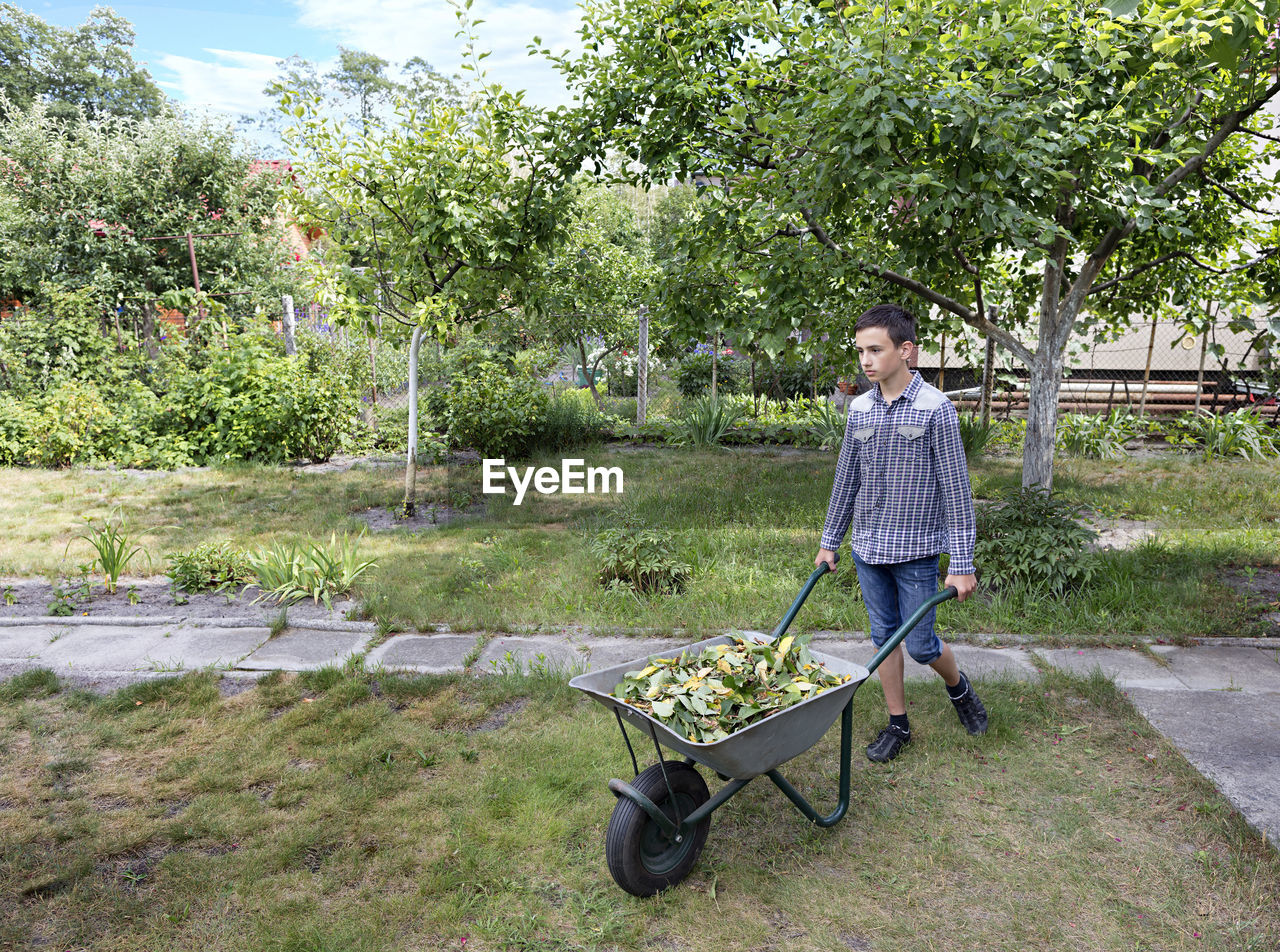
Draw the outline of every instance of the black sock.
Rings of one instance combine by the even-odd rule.
[[[959,682],[955,685],[946,687],[949,698],[953,700],[957,700],[964,696],[967,692],[969,688],[969,682],[965,675],[961,671]]]
[[[899,728],[903,733],[908,734],[910,733],[909,721],[908,717],[905,713],[900,715],[895,715],[891,714],[889,720],[890,726]]]

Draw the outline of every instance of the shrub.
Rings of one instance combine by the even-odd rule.
[[[217,591],[254,580],[254,574],[247,553],[226,541],[202,543],[191,550],[169,553],[167,557],[170,566],[168,575],[175,586],[187,592]]]
[[[1096,534],[1079,521],[1079,509],[1040,488],[1033,487],[1006,493],[998,503],[979,508],[977,515],[977,541],[974,558],[985,580],[998,587],[1025,586],[1031,593],[1061,596],[1089,581],[1095,569],[1093,556],[1086,548]]]
[[[709,391],[712,378],[712,357],[709,351],[699,350],[685,356],[676,363],[674,370],[675,379],[681,394],[687,397],[698,397]],[[743,381],[742,362],[731,355],[723,355],[716,364],[717,395],[735,393],[742,389]]]
[[[677,556],[675,542],[670,535],[649,527],[639,526],[629,522],[622,526],[602,531],[590,543],[591,554],[600,561],[598,580],[605,585],[624,585],[644,594],[682,590],[692,573],[692,565]]]
[[[532,379],[518,377],[495,360],[482,359],[471,363],[462,371],[453,373],[444,387],[434,388],[428,406],[436,420],[446,428],[454,447],[471,447],[487,457],[526,457],[535,446],[546,421],[548,398],[541,384]]]
[[[0,393],[0,465],[10,466],[29,462],[34,443],[37,424],[37,414],[29,407],[7,395]]]
[[[547,400],[543,417],[538,430],[531,439],[531,448],[537,451],[553,452],[600,441],[610,434],[617,421],[597,407],[589,392],[585,390],[552,389]]]
[[[101,307],[94,301],[90,290],[65,291],[46,286],[41,290],[45,301],[39,308],[19,309],[12,317],[0,322],[0,359],[4,363],[8,388],[21,397],[45,391],[60,381],[72,379],[102,381],[111,375],[114,362],[121,359],[100,324]]]
[[[771,361],[763,359],[757,367],[755,389],[756,394],[780,400],[788,400],[799,397],[810,398],[814,392],[814,367],[813,358],[802,358],[796,355],[788,355]],[[818,367],[817,395],[829,394],[835,390],[837,376],[834,364],[824,360]]]
[[[1238,456],[1246,460],[1272,458],[1280,455],[1280,436],[1248,406],[1220,415],[1187,413],[1178,418],[1177,425],[1203,452],[1205,459]]]
[[[204,367],[171,366],[163,415],[166,432],[186,438],[196,463],[242,460],[278,461],[303,456],[316,460],[328,459],[355,412],[355,394],[341,377],[307,374],[304,361],[284,355],[277,341],[258,330],[231,336],[228,348],[210,347]]]
[[[332,608],[332,598],[349,592],[357,579],[368,570],[377,566],[376,560],[359,560],[357,549],[359,537],[354,540],[345,535],[340,540],[332,533],[328,546],[318,543],[294,544],[278,543],[256,550],[248,555],[248,561],[262,591],[260,598],[274,598],[278,603],[289,604],[310,596],[317,603],[323,601],[327,608]]]
[[[1148,428],[1141,420],[1126,409],[1114,408],[1106,414],[1066,413],[1059,416],[1056,431],[1057,445],[1068,452],[1083,456],[1103,459],[1120,458],[1126,456],[1124,443],[1140,435]]]
[[[967,458],[973,458],[983,454],[999,428],[995,421],[989,419],[984,423],[980,414],[972,413],[960,413],[959,418],[959,430],[964,451]]]
[[[675,442],[680,445],[713,446],[721,443],[726,435],[744,414],[743,408],[738,404],[708,396],[699,399],[690,404],[682,418],[674,424]]]

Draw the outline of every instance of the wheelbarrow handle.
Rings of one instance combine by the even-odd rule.
[[[868,673],[873,673],[878,667],[901,643],[909,633],[929,611],[939,604],[952,598],[957,597],[958,593],[954,586],[948,586],[931,597],[916,610],[886,642],[877,652],[867,666]]]
[[[831,570],[827,563],[823,562],[812,573],[783,618],[770,635],[776,641],[784,635],[818,580],[825,574]],[[839,554],[835,552],[834,557],[835,561],[839,562]]]

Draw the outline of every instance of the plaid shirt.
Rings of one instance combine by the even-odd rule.
[[[852,549],[863,561],[874,564],[895,563],[950,552],[949,574],[965,575],[974,572],[975,517],[964,451],[960,437],[957,413],[949,399],[913,371],[910,385],[893,403],[886,403],[877,385],[853,401],[849,413],[820,546],[836,552],[853,521]]]

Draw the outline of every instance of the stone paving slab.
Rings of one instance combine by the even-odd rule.
[[[1191,690],[1237,690],[1247,693],[1280,693],[1280,652],[1274,649],[1262,650],[1247,647],[1185,648],[1170,646],[1153,646],[1151,650],[1166,660],[1171,674]]]
[[[244,627],[228,628],[179,626],[170,630],[149,649],[144,659],[153,670],[187,670],[207,667],[232,668],[243,658],[252,653],[270,637],[270,629],[266,627]]]
[[[1274,696],[1230,690],[1192,691],[1184,689],[1176,691],[1130,688],[1125,693],[1148,722],[1173,743],[1194,767],[1215,784],[1253,827],[1265,836],[1273,846],[1280,848],[1280,708]]]
[[[654,656],[671,656],[678,649],[693,643],[686,639],[674,638],[637,638],[615,637],[594,639],[581,645],[588,670],[597,671],[617,665],[627,664]]]
[[[1123,689],[1142,688],[1157,690],[1184,690],[1186,686],[1166,668],[1162,667],[1155,659],[1131,650],[1098,648],[1080,649],[1047,649],[1037,648],[1031,650],[1052,666],[1077,675],[1087,676],[1097,669]]]
[[[396,670],[406,670],[422,673],[443,673],[463,670],[463,664],[468,655],[473,651],[477,641],[477,636],[444,634],[431,635],[413,634],[394,635],[370,652],[366,659],[366,668],[383,667]]]
[[[586,654],[580,647],[569,644],[563,637],[548,637],[498,636],[489,640],[475,665],[476,670],[487,672],[495,669],[506,663],[507,653],[526,670],[535,665],[544,664],[561,671],[577,673],[583,671],[586,661]]]
[[[55,625],[40,625],[38,626],[26,626],[0,627],[0,659],[25,660],[38,655],[40,649],[47,644],[53,636],[64,629]]]
[[[292,671],[313,670],[328,666],[341,665],[352,655],[363,651],[370,638],[369,634],[301,628],[288,628],[278,636],[269,640],[236,666],[243,670],[283,670]]]
[[[1039,675],[1026,650],[1012,648],[995,649],[953,644],[952,648],[962,670],[975,678],[1000,677],[1031,681]],[[817,650],[865,666],[871,661],[877,650],[870,640],[828,637],[814,639],[810,646]],[[907,655],[905,666],[905,679],[929,679],[938,677],[927,665],[919,665]]]

